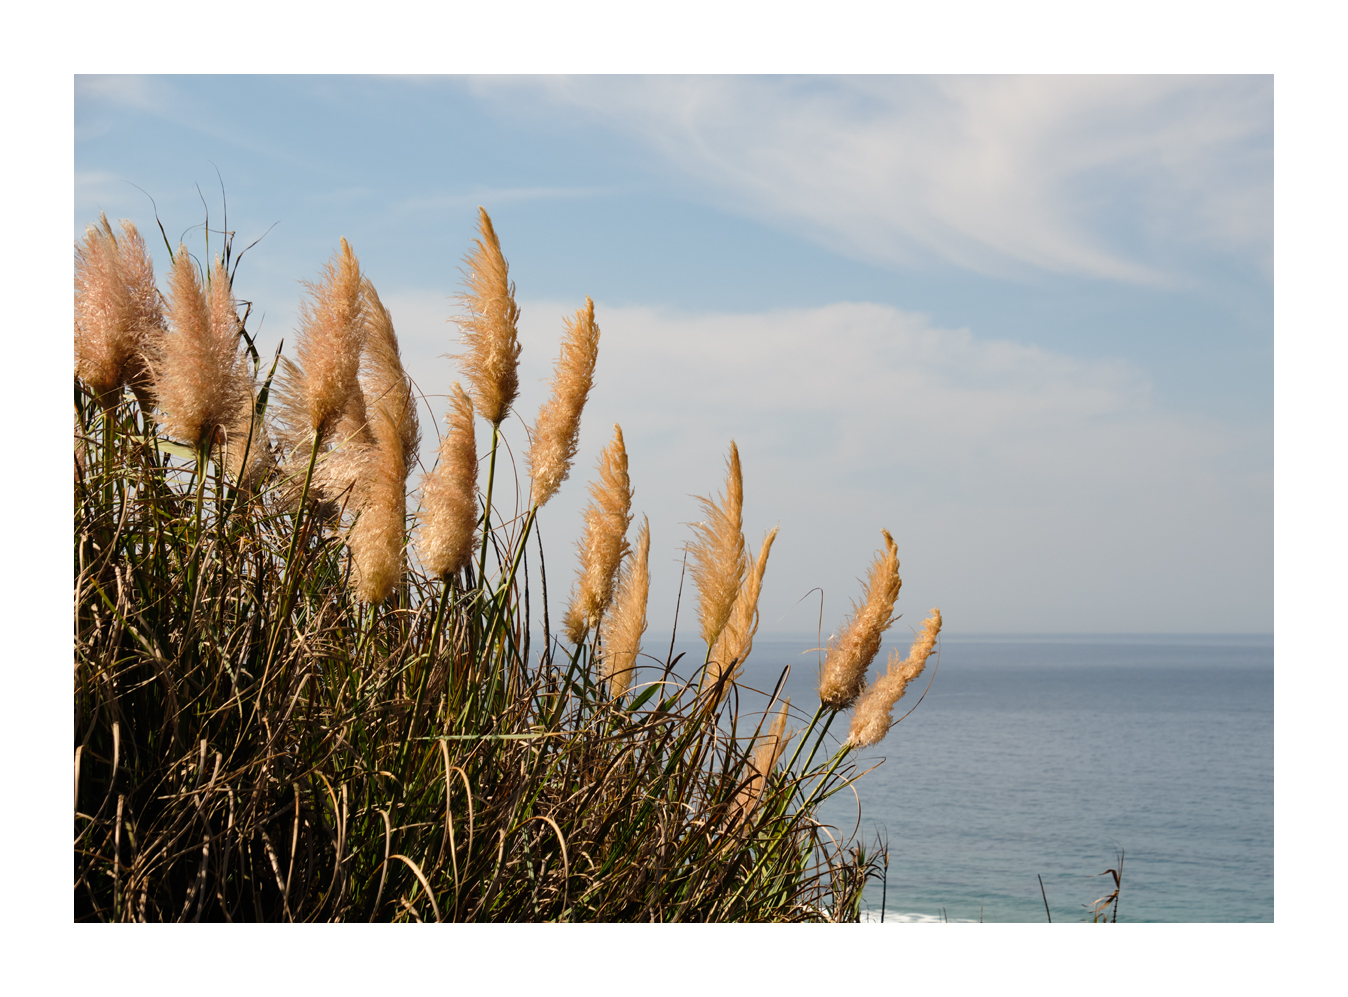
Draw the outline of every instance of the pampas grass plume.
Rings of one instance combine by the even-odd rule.
[[[74,368],[75,375],[97,394],[104,405],[115,403],[122,385],[130,386],[147,409],[151,403],[147,392],[149,377],[147,355],[165,331],[161,298],[155,284],[153,266],[141,235],[132,223],[123,219],[121,240],[115,236],[105,214],[100,216],[100,224],[89,226],[83,244],[76,246]]]
[[[301,326],[296,345],[296,362],[282,362],[285,375],[280,393],[280,412],[290,431],[292,447],[306,451],[314,433],[326,438],[345,415],[352,425],[343,428],[348,436],[366,422],[358,377],[366,330],[365,301],[359,263],[346,239],[342,238],[339,252],[324,267],[319,282],[305,282],[312,299],[301,306]]]
[[[709,656],[708,667],[704,673],[703,686],[715,685],[727,669],[733,669],[728,681],[734,681],[740,673],[744,662],[751,652],[753,639],[759,620],[757,606],[769,553],[778,531],[776,527],[765,536],[757,559],[751,567],[737,595],[727,622]]]
[[[308,494],[317,501],[320,515],[334,516],[337,504],[349,505],[357,481],[370,458],[374,440],[369,428],[359,376],[368,328],[364,283],[357,258],[344,237],[336,254],[324,265],[319,281],[304,284],[311,298],[301,305],[295,362],[282,357],[274,407],[281,426],[280,436],[288,455],[284,470],[290,484],[282,496],[283,505],[297,504],[311,458],[317,456]]]
[[[856,704],[848,740],[857,747],[869,747],[880,743],[893,726],[892,711],[895,704],[904,694],[908,685],[921,674],[929,657],[933,652],[942,624],[940,608],[934,608],[914,641],[906,659],[899,659],[897,649],[891,650],[886,674],[875,681]]]
[[[228,275],[218,258],[215,264],[209,295],[201,284],[186,247],[180,246],[170,273],[169,315],[171,331],[163,337],[153,363],[154,393],[161,413],[160,422],[171,436],[194,445],[221,440],[240,422],[241,409],[252,404],[245,359],[239,348],[239,322],[232,297]]]
[[[743,486],[740,460],[736,444],[732,439],[727,464],[726,491],[719,503],[707,498],[699,498],[705,517],[704,522],[691,524],[697,538],[687,547],[692,561],[690,571],[699,593],[698,613],[702,638],[711,651],[730,617],[747,568],[747,559],[742,531]]]
[[[375,443],[390,456],[390,473],[401,473],[405,478],[415,464],[421,436],[411,383],[402,366],[399,347],[391,317],[370,280],[362,281],[366,322],[360,380],[371,434]]]
[[[75,336],[74,345],[75,375],[100,396],[110,396],[121,384],[122,368],[130,347],[124,336],[123,318],[128,308],[128,291],[121,274],[119,251],[108,221],[103,214],[100,226],[89,225],[83,245],[76,246],[75,290]]]
[[[630,508],[632,493],[628,471],[628,459],[620,426],[615,424],[613,440],[601,453],[598,464],[599,479],[590,485],[591,502],[586,509],[583,535],[578,544],[579,570],[570,605],[563,622],[564,631],[571,643],[578,644],[597,627],[612,598],[615,577],[621,560],[629,548],[625,536],[631,520]]]
[[[647,627],[646,611],[649,588],[649,556],[650,540],[648,520],[644,517],[635,549],[622,570],[611,610],[605,617],[602,628],[603,649],[602,676],[609,684],[609,694],[615,698],[624,694],[631,686],[642,635]]]
[[[554,373],[551,398],[540,408],[533,432],[532,444],[526,458],[532,481],[532,506],[542,507],[556,492],[569,473],[571,462],[576,454],[582,410],[592,386],[600,335],[599,327],[594,322],[594,303],[587,296],[585,308],[577,310],[574,318],[566,321],[566,332]]]
[[[423,566],[431,576],[445,578],[458,572],[471,560],[474,547],[477,512],[475,493],[478,470],[476,444],[473,425],[474,412],[471,400],[456,381],[449,392],[448,430],[442,438],[436,467],[422,481],[422,525],[418,533],[418,548]]]
[[[480,240],[476,240],[477,250],[467,258],[467,292],[459,296],[469,315],[455,320],[460,327],[468,351],[461,356],[461,365],[468,380],[479,414],[496,426],[504,419],[518,392],[518,362],[520,347],[517,338],[518,308],[514,298],[515,288],[508,276],[508,266],[490,218],[485,210],[479,207]]]
[[[863,605],[854,608],[851,618],[845,623],[837,640],[829,649],[822,671],[819,687],[820,700],[828,707],[838,709],[851,705],[864,688],[867,669],[879,650],[882,633],[891,625],[893,607],[901,586],[896,544],[888,531],[882,530],[886,549],[876,555],[870,570]]]
[[[409,381],[401,365],[397,341],[390,316],[370,281],[363,281],[367,325],[362,370],[362,383],[373,445],[369,447],[356,486],[358,501],[357,517],[346,539],[352,553],[352,587],[357,600],[366,603],[380,603],[392,595],[403,573],[406,523],[406,480],[414,462],[420,434]]]

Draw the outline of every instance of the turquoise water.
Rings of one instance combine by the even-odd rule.
[[[884,904],[885,920],[1043,921],[1046,914],[1037,876],[1041,876],[1054,921],[1090,920],[1086,905],[1113,889],[1110,877],[1095,875],[1117,864],[1118,849],[1125,851],[1118,920],[1169,922],[1271,921],[1273,917],[1273,641],[1271,636],[1084,635],[944,638],[938,668],[924,700],[878,747],[862,754],[860,768],[883,762],[855,785],[860,798],[860,834],[870,842],[887,837],[891,857]],[[816,706],[817,655],[799,653],[818,643],[812,636],[796,640],[757,640],[742,684],[770,690],[784,666],[793,666],[786,691],[807,718]],[[828,801],[823,816],[847,835],[858,826],[858,799],[845,792]],[[882,888],[874,883],[865,894],[870,916],[880,917]],[[920,687],[901,700],[900,715],[918,697]],[[845,713],[828,736],[846,736]]]

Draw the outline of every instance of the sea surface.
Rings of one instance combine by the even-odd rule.
[[[858,770],[877,766],[824,805],[822,816],[845,838],[855,832],[870,846],[886,840],[890,855],[887,880],[866,888],[867,920],[1044,921],[1064,922],[1089,920],[1091,902],[1113,890],[1112,876],[1100,874],[1124,861],[1117,916],[1120,922],[1268,922],[1274,918],[1273,635],[950,635],[896,710],[898,717],[926,696],[880,745],[860,754]],[[740,685],[770,692],[785,667],[791,666],[784,690],[803,725],[817,707],[818,639],[812,635],[796,639],[757,639]],[[846,737],[848,713],[836,718],[828,739]],[[745,691],[744,708],[761,709],[766,699]],[[680,639],[675,649],[695,658],[700,646]],[[665,657],[655,640],[645,650]]]

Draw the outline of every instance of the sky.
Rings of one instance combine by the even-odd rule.
[[[897,633],[940,605],[948,632],[1268,632],[1273,630],[1273,84],[1271,76],[975,77],[78,77],[74,87],[74,241],[101,211],[155,236],[157,273],[168,261],[154,221],[203,256],[203,218],[249,245],[234,285],[265,345],[293,344],[304,286],[347,237],[392,314],[409,372],[429,401],[421,416],[428,463],[459,343],[452,317],[479,204],[492,214],[522,305],[521,395],[504,433],[517,454],[544,398],[564,317],[592,296],[602,333],[599,364],[572,476],[540,516],[554,619],[565,607],[587,483],[615,422],[625,431],[637,516],[651,519],[651,629],[669,631],[697,496],[721,491],[728,443],[737,441],[744,467],[746,540],[755,549],[765,530],[780,526],[760,603],[762,633],[836,631],[887,528],[897,540],[904,582]],[[695,626],[686,601],[681,630]]]

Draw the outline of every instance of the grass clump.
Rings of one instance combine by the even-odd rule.
[[[823,704],[800,732],[790,732],[780,682],[756,713],[734,683],[757,626],[757,598],[775,530],[752,562],[741,537],[739,455],[731,444],[731,483],[692,545],[707,656],[693,667],[643,653],[650,539],[645,521],[629,545],[632,490],[620,428],[603,454],[580,549],[581,568],[562,634],[553,634],[531,574],[544,578],[540,551],[528,553],[538,510],[567,477],[600,336],[590,301],[569,324],[553,392],[531,436],[532,505],[505,517],[491,503],[502,424],[517,394],[514,284],[485,211],[476,253],[468,258],[463,374],[472,391],[454,386],[437,465],[421,480],[419,507],[409,513],[406,487],[420,434],[391,319],[346,242],[311,289],[294,361],[259,356],[232,294],[228,257],[200,267],[182,246],[174,254],[167,310],[145,290],[154,280],[134,226],[93,228],[77,255],[74,517],[74,918],[79,921],[589,921],[857,920],[863,884],[881,872],[880,857],[831,835],[815,817],[819,803],[857,777],[847,760],[853,741],[821,754],[836,708]],[[493,427],[480,502],[474,412]],[[531,646],[532,607],[543,608],[543,646]]]

